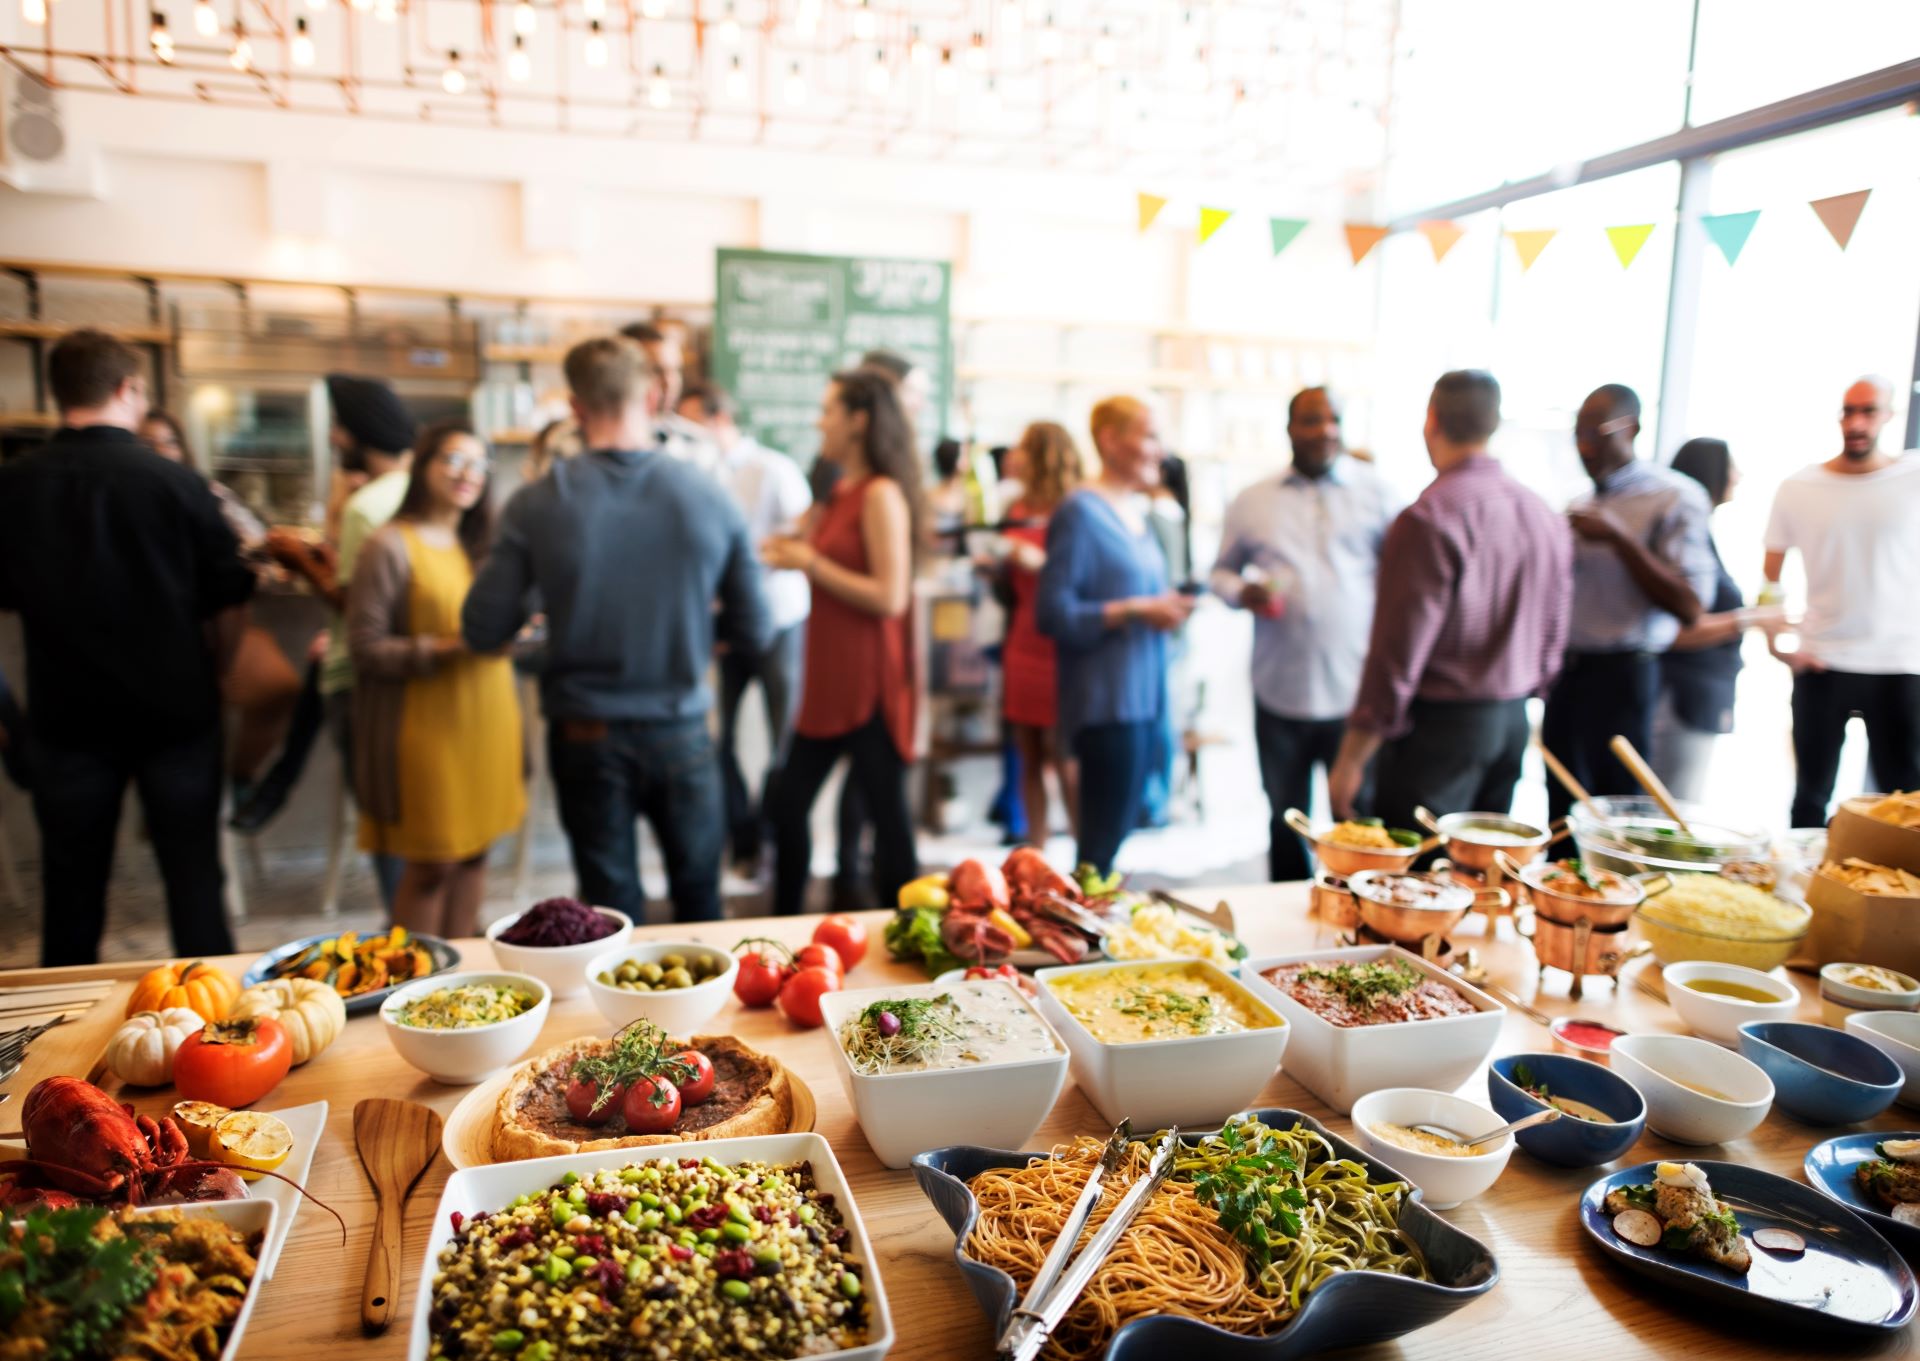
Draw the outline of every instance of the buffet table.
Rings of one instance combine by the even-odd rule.
[[[1650,1298],[1654,1286],[1607,1263],[1584,1239],[1577,1216],[1578,1195],[1604,1170],[1552,1168],[1517,1150],[1494,1189],[1445,1216],[1489,1246],[1500,1262],[1501,1280],[1492,1291],[1440,1323],[1366,1355],[1446,1358],[1536,1355],[1620,1358],[1741,1353],[1751,1357],[1804,1357],[1806,1340],[1764,1329],[1681,1297]],[[242,1357],[295,1361],[333,1357],[399,1358],[404,1355],[425,1232],[450,1169],[441,1155],[424,1174],[407,1206],[401,1309],[387,1334],[370,1340],[360,1332],[359,1299],[375,1204],[351,1136],[354,1103],[371,1096],[408,1098],[449,1113],[468,1090],[432,1083],[395,1055],[376,1016],[353,1017],[341,1039],[315,1062],[295,1070],[259,1107],[270,1110],[325,1098],[330,1104],[324,1139],[314,1158],[308,1187],[347,1219],[346,1246],[329,1216],[306,1205],[243,1340]],[[991,1356],[989,1329],[952,1262],[952,1236],[923,1199],[909,1171],[887,1172],[872,1156],[842,1095],[827,1032],[795,1030],[778,1012],[728,1006],[708,1027],[774,1053],[811,1087],[819,1103],[818,1130],[833,1146],[855,1191],[891,1299],[898,1341],[891,1355],[909,1360]],[[1534,957],[1506,923],[1489,939],[1475,915],[1455,933],[1458,948],[1476,948],[1491,977],[1553,1016],[1579,1013],[1634,1032],[1683,1032],[1672,1010],[1635,984],[1633,964],[1617,990],[1595,981],[1578,1005],[1566,1000],[1566,978],[1555,973],[1536,997]],[[1337,933],[1308,916],[1306,884],[1227,888],[1239,934],[1255,956],[1331,947]],[[1714,1149],[1688,1149],[1647,1133],[1630,1159],[1707,1157],[1743,1162],[1798,1180],[1805,1150],[1835,1132],[1802,1125],[1777,1109],[1749,1137]],[[80,1052],[99,1031],[76,1022],[38,1042],[0,1109],[0,1127],[17,1125],[19,1102],[34,1081],[57,1072],[85,1074],[96,1054]],[[635,937],[696,939],[723,949],[744,936],[765,935],[802,944],[818,918],[804,917],[643,929]],[[1099,1116],[1070,1082],[1034,1145],[1106,1132]],[[555,1003],[536,1049],[610,1028],[586,997]],[[881,913],[874,913],[869,959],[848,978],[851,989],[924,979],[917,969],[887,961],[879,944]],[[132,965],[0,973],[0,988],[85,979],[130,979],[150,966]],[[1261,1104],[1299,1108],[1349,1136],[1352,1127],[1281,1072],[1266,1087]],[[1510,1008],[1497,1053],[1553,1048],[1544,1028]],[[1911,1330],[1881,1345],[1849,1346],[1848,1355],[1905,1355],[1913,1346]],[[465,969],[494,966],[486,941],[457,941]],[[1801,1019],[1818,1020],[1815,980],[1801,976]],[[1895,1107],[1871,1123],[1877,1129],[1909,1127],[1914,1117]],[[1486,1102],[1484,1070],[1460,1090],[1476,1102]],[[175,1099],[169,1090],[136,1105],[159,1114]],[[254,956],[221,960],[237,977]],[[125,991],[115,990],[102,1005],[114,1008]]]

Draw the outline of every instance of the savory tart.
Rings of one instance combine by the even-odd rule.
[[[1913,1222],[1913,1207],[1920,1202],[1920,1140],[1890,1139],[1875,1144],[1876,1158],[1859,1164],[1854,1174],[1861,1190],[1885,1207],[1884,1211],[1905,1223]]]
[[[671,1041],[661,1049],[673,1052],[697,1051],[712,1064],[712,1094],[681,1108],[678,1095],[673,1098],[678,1114],[664,1132],[637,1132],[624,1116],[625,1102],[613,1099],[597,1120],[580,1120],[568,1101],[569,1088],[578,1086],[578,1074],[606,1064],[619,1048],[620,1038],[582,1037],[539,1054],[516,1071],[496,1104],[491,1140],[493,1158],[510,1161],[613,1148],[788,1132],[792,1122],[793,1100],[787,1072],[777,1061],[727,1036],[696,1036],[687,1042]]]
[[[1695,1165],[1660,1162],[1652,1184],[1622,1186],[1609,1192],[1603,1203],[1606,1212],[1615,1217],[1614,1228],[1623,1237],[1642,1246],[1659,1246],[1669,1251],[1686,1252],[1740,1275],[1749,1272],[1752,1258],[1735,1213],[1714,1195],[1704,1170]]]

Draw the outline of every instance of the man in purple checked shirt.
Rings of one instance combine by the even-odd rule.
[[[1524,701],[1545,691],[1560,669],[1569,629],[1573,538],[1566,519],[1508,475],[1486,449],[1499,423],[1500,386],[1486,371],[1462,370],[1445,373],[1434,386],[1423,432],[1437,477],[1393,523],[1383,544],[1376,609],[1359,691],[1328,785],[1335,815],[1350,817],[1369,762],[1376,758],[1374,810],[1389,826],[1412,827],[1414,807],[1425,806],[1438,815],[1459,811],[1509,812],[1530,731]]]

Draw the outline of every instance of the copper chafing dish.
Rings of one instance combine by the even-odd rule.
[[[1585,921],[1597,928],[1624,928],[1643,901],[1670,888],[1672,881],[1666,874],[1645,874],[1631,877],[1589,865],[1586,872],[1614,891],[1601,898],[1585,897],[1553,887],[1567,871],[1561,861],[1539,861],[1522,866],[1501,852],[1495,856],[1500,869],[1523,884],[1539,917],[1569,927]]]
[[[1359,921],[1359,910],[1346,879],[1323,869],[1316,874],[1311,882],[1309,893],[1311,913],[1328,925],[1340,928],[1353,928]]]
[[[1536,859],[1543,849],[1566,834],[1567,824],[1563,821],[1545,830],[1499,813],[1459,812],[1437,817],[1424,807],[1418,807],[1413,814],[1422,827],[1442,838],[1448,860],[1457,868],[1484,873],[1495,867],[1497,854],[1504,851],[1515,864],[1524,865]]]
[[[1403,871],[1409,869],[1415,860],[1435,848],[1440,840],[1437,836],[1420,839],[1390,849],[1349,846],[1326,840],[1326,836],[1337,823],[1316,832],[1307,816],[1298,809],[1290,808],[1283,815],[1283,819],[1290,828],[1311,844],[1314,854],[1324,869],[1340,876],[1349,876],[1368,870]],[[1417,836],[1409,830],[1404,836]]]
[[[1441,875],[1391,871],[1363,871],[1348,877],[1348,889],[1361,922],[1378,936],[1416,949],[1429,937],[1443,938],[1478,904],[1492,909],[1507,906],[1511,900],[1504,889],[1472,889]]]
[[[1582,996],[1584,976],[1597,976],[1612,979],[1617,987],[1620,971],[1624,964],[1644,951],[1644,946],[1628,947],[1628,924],[1599,927],[1584,919],[1570,926],[1535,914],[1531,932],[1522,932],[1523,937],[1530,939],[1541,969],[1556,968],[1573,975],[1569,996],[1577,1000]]]

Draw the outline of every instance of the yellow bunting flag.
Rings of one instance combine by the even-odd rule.
[[[1451,220],[1425,220],[1418,225],[1418,229],[1428,240],[1436,263],[1443,261],[1446,255],[1466,232]]]
[[[1623,269],[1629,268],[1655,228],[1654,223],[1607,227],[1606,234]]]
[[[1520,259],[1523,272],[1529,271],[1541,253],[1557,234],[1557,229],[1536,229],[1532,230],[1507,231],[1506,235],[1513,244]]]
[[[1353,263],[1356,267],[1389,232],[1388,227],[1357,224],[1346,224],[1344,229]]]
[[[1843,252],[1849,244],[1871,190],[1863,190],[1811,201],[1809,204]]]
[[[1167,198],[1141,192],[1137,193],[1138,229],[1143,232],[1149,229],[1159,214],[1169,202]]]
[[[1227,221],[1233,215],[1233,210],[1206,207],[1202,206],[1199,211],[1198,240],[1202,244],[1208,241]]]

